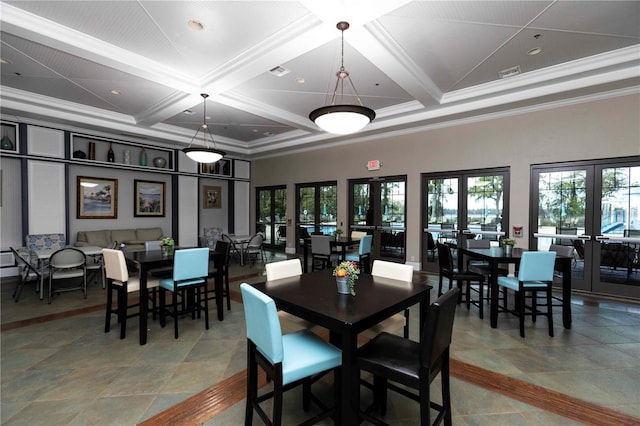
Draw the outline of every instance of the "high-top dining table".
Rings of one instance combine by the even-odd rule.
[[[148,304],[141,302],[147,300],[148,296],[147,279],[147,275],[150,270],[169,266],[173,266],[173,255],[165,255],[161,250],[153,250],[151,251],[129,252],[125,253],[125,259],[127,264],[139,270],[140,282],[140,294],[139,335],[140,345],[145,345],[147,340],[147,326]],[[223,295],[223,280],[222,265],[224,261],[225,254],[211,249],[210,256],[214,263],[215,270],[214,273],[215,298],[219,322],[224,320]]]
[[[498,304],[498,288],[497,281],[499,264],[519,264],[523,253],[527,251],[526,249],[514,248],[509,256],[502,247],[495,247],[487,249],[475,249],[458,247],[458,257],[459,267],[462,268],[463,257],[468,256],[469,258],[476,259],[488,262],[491,269],[490,276],[490,291],[491,295],[490,306],[490,324],[492,328],[497,328]],[[558,255],[556,257],[556,265],[561,266],[562,274],[562,308],[563,324],[565,328],[570,329],[572,320],[571,317],[571,265],[574,258]]]
[[[358,412],[360,404],[359,391],[360,385],[357,364],[357,340],[358,334],[387,318],[414,305],[419,303],[420,319],[420,336],[428,311],[431,286],[424,281],[407,282],[361,274],[356,283],[356,296],[337,293],[336,281],[329,270],[323,270],[292,277],[252,285],[274,300],[278,308],[329,330],[331,342],[342,349],[342,372],[340,376],[341,405],[335,423],[349,426],[358,424]]]

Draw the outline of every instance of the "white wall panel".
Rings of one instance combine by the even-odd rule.
[[[50,158],[64,158],[64,131],[30,125],[27,127],[27,152],[31,155],[39,155],[46,156]]]
[[[234,160],[234,174],[236,178],[250,179],[250,167],[251,163],[247,161],[238,160]]]
[[[22,237],[22,191],[20,159],[2,157],[0,160],[0,178],[1,182],[0,203],[0,245],[3,250],[7,250],[11,246],[22,246],[24,240]]]
[[[250,214],[249,210],[250,206],[250,182],[235,181],[234,184],[234,194],[235,200],[234,204],[235,212],[234,216],[235,226],[235,234],[240,235],[246,235],[250,234]]]
[[[66,209],[65,200],[66,196],[65,173],[65,168],[64,164],[39,161],[29,161],[27,168],[28,179],[29,229],[29,234],[50,233],[66,233],[65,225]]]
[[[197,177],[178,176],[178,211],[173,213],[178,215],[179,240],[176,244],[184,246],[197,246],[198,240],[198,193],[199,189]]]

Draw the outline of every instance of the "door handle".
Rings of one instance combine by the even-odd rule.
[[[595,240],[598,241],[605,241],[609,240],[609,237],[607,236],[601,235],[597,235],[596,237],[595,235]]]
[[[587,241],[591,241],[592,239],[593,238],[589,235],[586,235],[582,234],[584,235],[579,235],[577,238],[581,240]]]

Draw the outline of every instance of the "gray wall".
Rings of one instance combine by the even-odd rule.
[[[251,224],[255,224],[255,187],[286,184],[288,193],[287,216],[293,218],[295,211],[295,183],[338,179],[338,223],[343,222],[347,225],[348,179],[403,174],[408,175],[407,236],[407,261],[420,262],[421,221],[420,216],[420,173],[511,166],[510,224],[522,224],[528,234],[530,165],[534,164],[640,155],[640,95],[636,94],[476,122],[434,129],[412,134],[286,156],[252,161]],[[375,159],[381,160],[382,169],[374,172],[366,171],[366,161]],[[288,241],[288,251],[293,250],[292,241]],[[521,244],[525,246],[529,243],[525,238]],[[287,233],[294,232],[292,225]]]

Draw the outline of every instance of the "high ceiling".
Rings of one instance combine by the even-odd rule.
[[[208,93],[207,113],[217,147],[239,156],[256,158],[376,138],[487,117],[640,92],[640,1],[466,1],[344,0],[260,1],[139,1],[3,1],[0,5],[2,75],[1,86],[1,111],[6,120],[30,119],[107,132],[127,138],[170,143],[179,148],[187,146],[204,117],[201,93]],[[341,46],[337,21],[347,20],[352,26],[345,33],[344,66],[350,73],[363,104],[375,110],[378,118],[364,130],[348,137],[324,133],[308,119],[309,112],[330,102],[340,64]],[[521,73],[500,79],[500,72],[518,67]],[[279,67],[286,71],[280,77],[269,71]],[[344,103],[357,103],[349,90]],[[190,20],[202,24],[203,29],[193,29]],[[533,48],[543,49],[538,55],[527,54]]]

